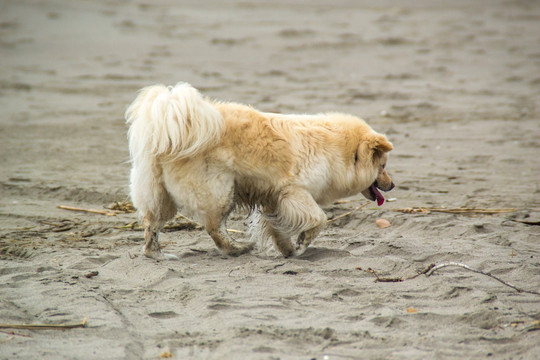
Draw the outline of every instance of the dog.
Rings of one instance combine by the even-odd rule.
[[[313,115],[290,115],[262,112],[243,104],[208,100],[187,82],[173,86],[156,85],[143,88],[125,113],[128,130],[129,149],[132,166],[130,177],[130,194],[144,228],[144,255],[157,260],[177,258],[173,255],[162,253],[158,240],[159,233],[166,221],[174,217],[179,207],[191,211],[201,222],[217,247],[225,254],[235,256],[252,251],[255,240],[271,238],[276,249],[285,257],[301,254],[326,225],[328,219],[320,206],[342,198],[361,193],[368,199],[382,205],[384,198],[379,190],[388,191],[395,186],[386,170],[388,153],[394,148],[384,135],[377,133],[364,121],[352,115],[333,113]],[[252,230],[253,235],[250,242],[238,242],[231,238],[225,225],[229,214],[237,207],[248,208],[254,215]]]

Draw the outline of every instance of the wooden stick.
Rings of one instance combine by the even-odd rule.
[[[138,221],[134,221],[126,225],[119,226],[115,226],[116,229],[126,229],[139,230],[143,230],[141,226],[138,225]]]
[[[109,216],[116,216],[117,212],[112,210],[101,210],[91,209],[81,208],[69,206],[62,205],[58,205],[57,208],[58,208],[66,210],[82,212],[98,214]]]
[[[0,324],[0,328],[22,329],[37,330],[58,330],[65,329],[82,328],[86,327],[87,319],[85,317],[81,323],[71,324]]]
[[[512,221],[525,224],[528,225],[533,225],[538,226],[540,225],[540,221],[533,221],[521,220],[513,219]]]
[[[244,234],[247,232],[243,231],[234,229],[225,229],[229,232],[234,233]]]
[[[349,203],[355,200],[338,200],[336,201],[332,204],[337,205],[342,204]]]
[[[345,217],[350,215],[356,211],[357,211],[366,206],[370,204],[370,202],[367,202],[363,204],[352,210],[348,212],[333,218],[328,220],[327,223],[330,223]]]
[[[422,213],[426,214],[431,212],[435,212],[457,214],[485,214],[489,215],[503,213],[515,212],[517,210],[514,208],[490,209],[488,208],[442,208],[418,207],[411,207],[413,208],[391,209],[394,211],[406,213]]]

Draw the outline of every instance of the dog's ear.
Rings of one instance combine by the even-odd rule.
[[[378,134],[374,136],[367,140],[368,142],[368,147],[373,151],[377,153],[383,153],[391,151],[393,149],[393,145],[389,142],[385,136],[380,134]]]
[[[375,134],[377,135],[373,135],[361,142],[355,157],[355,162],[359,160],[359,159],[363,159],[363,161],[370,162],[380,157],[385,153],[390,151],[393,149],[393,145],[389,142],[385,136],[380,134]]]

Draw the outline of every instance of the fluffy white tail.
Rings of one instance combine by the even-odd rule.
[[[156,85],[143,88],[135,100],[128,108],[125,114],[126,120],[130,126],[128,134],[131,159],[135,163],[148,161],[148,157],[164,155],[173,159],[184,158],[197,155],[219,140],[224,130],[224,121],[220,113],[208,102],[201,95],[197,90],[187,83],[179,83],[173,87],[167,87],[163,85]]]

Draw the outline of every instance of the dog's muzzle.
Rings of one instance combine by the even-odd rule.
[[[385,188],[381,187],[380,187],[377,181],[375,181],[363,194],[367,198],[374,201],[377,201],[378,206],[380,206],[384,203],[385,199],[384,197],[379,190],[379,189],[383,191],[388,191],[392,190],[395,186],[395,185],[392,181],[389,186]],[[370,196],[366,196],[366,191],[369,195]]]

